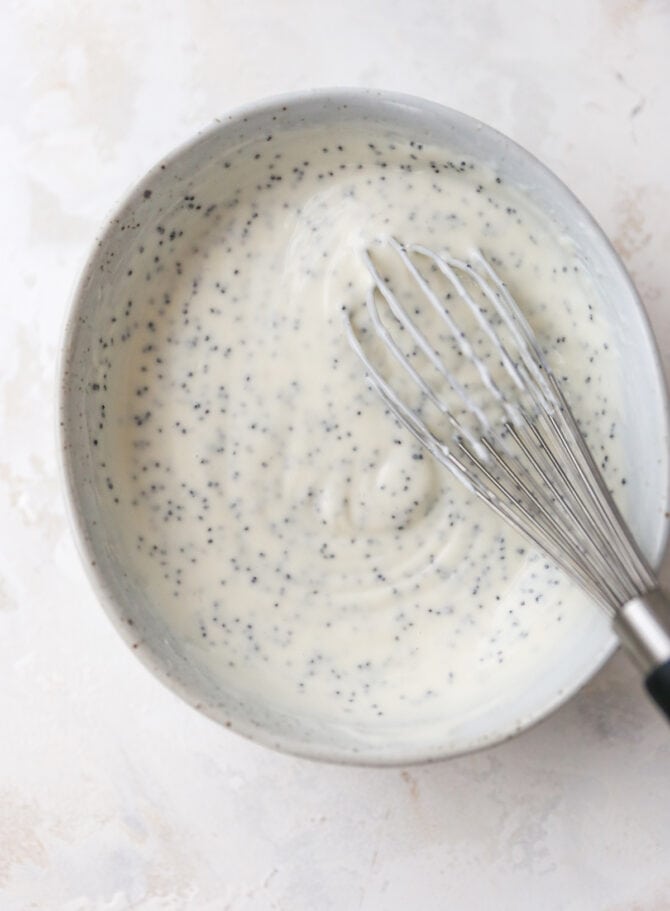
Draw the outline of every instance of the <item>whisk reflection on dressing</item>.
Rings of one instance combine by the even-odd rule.
[[[366,324],[345,310],[345,324],[350,344],[364,365],[370,383],[380,395],[392,416],[404,425],[437,460],[500,515],[542,549],[595,599],[611,618],[618,637],[645,677],[646,689],[670,719],[670,605],[612,497],[556,377],[547,362],[543,350],[510,291],[481,252],[476,249],[467,261],[439,254],[422,245],[404,245],[391,238],[376,251],[394,253],[387,276],[367,250],[362,257],[372,280],[366,299]],[[494,363],[505,369],[495,379],[489,366]]]

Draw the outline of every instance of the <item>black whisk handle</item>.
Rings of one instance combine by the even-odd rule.
[[[629,601],[618,610],[614,619],[614,628],[622,644],[644,676],[646,690],[670,721],[670,601],[665,593],[658,587]]]
[[[670,659],[663,664],[659,666],[648,675],[645,682],[646,689],[652,698],[663,712],[670,722]]]

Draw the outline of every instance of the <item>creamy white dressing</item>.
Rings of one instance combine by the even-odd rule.
[[[211,165],[208,176],[166,213],[153,240],[135,251],[130,292],[117,301],[109,331],[115,347],[95,446],[102,492],[117,528],[124,563],[174,634],[188,644],[190,658],[242,699],[369,732],[453,730],[469,718],[530,688],[592,607],[561,573],[439,467],[389,415],[367,383],[342,329],[341,307],[360,309],[370,282],[358,251],[388,234],[463,256],[477,246],[485,252],[521,303],[566,388],[598,461],[617,490],[623,482],[618,439],[619,400],[616,353],[593,286],[581,269],[572,245],[518,190],[504,185],[488,165],[368,127],[281,132]]]

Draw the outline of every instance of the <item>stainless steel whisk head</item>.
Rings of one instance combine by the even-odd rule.
[[[392,238],[387,241],[404,284],[410,285],[414,298],[407,306],[366,250],[362,258],[372,280],[365,303],[371,332],[357,328],[353,315],[345,309],[345,325],[350,344],[362,362],[370,382],[391,412],[445,468],[554,560],[609,613],[620,638],[647,677],[647,687],[670,718],[670,613],[667,600],[617,507],[556,378],[531,327],[504,282],[478,249],[466,261],[437,253],[421,244],[404,245]],[[464,382],[458,371],[446,364],[436,337],[448,341],[459,361],[470,368],[475,382]],[[371,339],[381,343],[389,364],[401,367],[393,382],[365,348]],[[398,390],[400,375],[421,396],[414,406]],[[483,356],[482,339],[502,369],[493,374],[491,356]],[[421,315],[428,309],[432,330],[429,337]],[[471,328],[454,315],[456,302]],[[427,405],[438,418],[427,418]]]

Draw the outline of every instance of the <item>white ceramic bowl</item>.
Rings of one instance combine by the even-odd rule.
[[[603,622],[588,623],[568,655],[563,654],[530,692],[479,717],[431,750],[400,741],[388,743],[343,731],[336,725],[284,714],[268,704],[246,704],[219,690],[205,674],[187,661],[180,644],[151,609],[146,594],[130,576],[108,530],[108,518],[98,496],[93,469],[92,440],[97,421],[89,388],[96,373],[96,347],[110,299],[122,284],[128,249],[156,227],[161,213],[183,190],[184,181],[195,181],[211,159],[224,156],[229,149],[274,131],[301,125],[363,119],[400,130],[492,163],[507,182],[520,187],[576,242],[585,267],[600,287],[608,318],[617,336],[623,376],[631,525],[648,558],[656,564],[663,552],[668,498],[667,462],[668,419],[665,389],[653,339],[635,289],[611,245],[583,207],[554,175],[515,143],[485,125],[450,109],[413,97],[374,91],[338,89],[303,93],[261,102],[234,112],[166,158],[135,187],[109,221],[94,249],[76,291],[66,334],[62,362],[61,430],[67,491],[79,543],[97,593],[118,630],[147,666],[182,698],[216,720],[253,739],[282,750],[323,760],[386,764],[433,760],[500,742],[542,718],[576,692],[614,650],[615,640]]]

